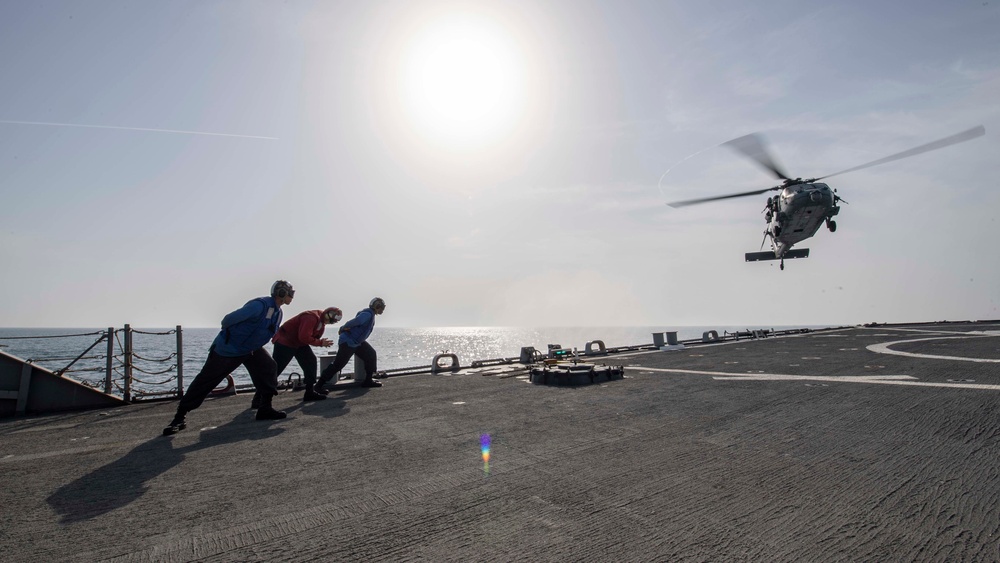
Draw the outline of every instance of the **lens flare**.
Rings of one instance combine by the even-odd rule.
[[[488,474],[489,472],[490,447],[491,443],[490,434],[482,434],[480,437],[480,441],[482,457],[484,462],[484,473]]]

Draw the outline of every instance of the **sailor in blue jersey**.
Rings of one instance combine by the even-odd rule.
[[[291,284],[282,279],[272,284],[270,297],[260,297],[247,302],[243,307],[230,313],[223,318],[220,331],[210,348],[208,357],[202,369],[194,379],[181,399],[174,419],[163,431],[163,435],[170,435],[186,428],[185,414],[199,407],[207,396],[229,375],[240,365],[245,366],[262,399],[256,415],[256,420],[272,420],[285,418],[286,414],[273,408],[271,404],[276,393],[277,378],[276,363],[263,347],[276,333],[281,323],[282,315],[281,306],[291,303],[295,293]]]
[[[345,323],[339,330],[338,352],[334,360],[322,373],[314,388],[316,392],[323,394],[329,393],[324,388],[325,384],[334,378],[346,365],[349,360],[355,355],[363,361],[365,369],[365,379],[358,383],[363,387],[382,387],[381,383],[373,379],[377,363],[377,355],[375,350],[367,341],[375,325],[375,316],[383,313],[385,309],[385,303],[383,299],[377,297],[371,300],[369,307],[358,312],[355,318]]]

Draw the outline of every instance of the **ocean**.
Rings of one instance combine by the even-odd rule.
[[[677,331],[679,340],[700,339],[705,331],[716,329],[717,333],[761,329],[820,328],[816,326],[726,326],[700,327],[556,327],[534,328],[512,327],[438,327],[416,328],[376,327],[369,340],[378,353],[378,370],[430,366],[435,355],[444,352],[456,354],[463,366],[478,360],[518,357],[522,347],[532,347],[545,353],[550,343],[583,351],[589,342],[600,340],[608,347],[652,345],[654,332]],[[101,342],[88,351],[106,329],[30,328],[0,328],[0,350],[54,371],[66,368],[73,360],[82,355],[66,372],[66,376],[100,387],[105,379],[108,349],[107,342]],[[176,363],[177,339],[174,329],[133,328],[133,389],[151,392],[176,390]],[[201,369],[212,341],[219,331],[214,328],[182,328],[183,368],[185,387]],[[115,392],[121,395],[124,334],[120,328],[115,334],[114,349]],[[233,375],[237,385],[250,383],[249,376],[241,366]],[[294,359],[279,377],[287,378],[292,372],[301,372]],[[328,349],[314,348],[317,356],[336,352],[336,346]],[[327,329],[327,336],[336,341],[336,325]],[[353,373],[353,364],[348,364],[343,373]]]

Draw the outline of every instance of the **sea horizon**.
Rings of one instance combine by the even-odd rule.
[[[781,330],[805,328],[814,329],[845,325],[756,325],[532,327],[376,327],[369,339],[378,354],[378,370],[388,370],[428,366],[439,353],[456,354],[461,365],[470,365],[473,361],[518,358],[523,347],[531,347],[544,353],[552,345],[583,352],[588,344],[600,341],[607,348],[650,345],[654,342],[653,333],[676,332],[678,340],[700,339],[705,332],[714,330],[720,335],[729,332],[766,329]],[[108,343],[101,340],[108,327],[2,327],[0,331],[0,350],[54,371],[64,369],[72,363],[66,375],[95,385],[105,379],[107,370]],[[170,377],[176,372],[177,340],[175,327],[138,327],[132,325],[135,387],[149,390],[170,384]],[[181,348],[185,386],[200,371],[219,328],[182,327]],[[115,362],[121,364],[125,345],[122,327],[116,327],[113,346]],[[242,366],[232,374],[238,384],[251,382]],[[330,348],[313,347],[316,356],[335,354],[336,345]],[[278,378],[302,371],[294,360]],[[336,341],[336,326],[327,328],[327,336]],[[124,378],[121,366],[114,368],[115,377]],[[345,374],[354,371],[352,362],[344,369]]]

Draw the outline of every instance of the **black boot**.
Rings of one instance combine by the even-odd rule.
[[[314,386],[308,385],[307,386],[303,397],[303,401],[311,401],[324,400],[328,397],[326,394],[315,391]]]
[[[257,411],[256,418],[257,421],[264,420],[276,420],[285,419],[288,415],[283,411],[279,411],[269,407],[263,407]]]
[[[170,424],[163,429],[162,436],[167,436],[172,435],[186,428],[186,422],[185,420],[186,412],[180,409],[179,408]]]
[[[361,387],[382,387],[383,384],[379,381],[375,380],[372,376],[369,376],[358,385]]]
[[[287,414],[285,412],[274,409],[271,404],[273,397],[272,395],[261,393],[261,402],[256,415],[256,420],[277,420],[286,418]]]
[[[327,389],[325,389],[325,385],[331,380],[326,378],[321,375],[318,380],[312,388],[313,392],[324,396],[328,395],[330,391]]]
[[[256,391],[252,399],[251,406],[250,408],[253,410],[259,409],[261,401],[261,393],[258,391]]]

